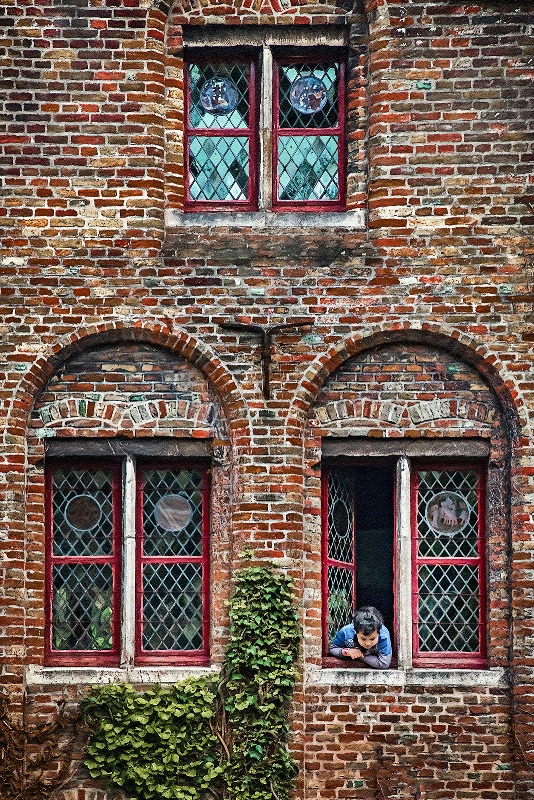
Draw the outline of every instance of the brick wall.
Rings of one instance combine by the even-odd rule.
[[[273,558],[294,575],[308,635],[302,654],[313,664],[320,615],[317,470],[321,435],[355,426],[366,436],[491,434],[492,444],[489,477],[494,514],[491,572],[492,666],[506,666],[509,686],[369,686],[302,682],[294,706],[294,750],[302,763],[297,800],[377,797],[526,798],[533,792],[533,626],[534,536],[532,304],[532,13],[529,2],[434,3],[368,2],[365,8],[307,2],[177,4],[172,8],[140,2],[50,4],[39,1],[8,4],[0,11],[8,54],[0,64],[3,129],[0,146],[3,199],[0,207],[2,320],[0,549],[2,686],[20,700],[25,683],[45,707],[63,692],[62,686],[30,685],[27,668],[42,663],[42,510],[43,430],[66,438],[105,430],[81,412],[84,389],[66,384],[66,376],[94,375],[89,392],[115,391],[119,375],[103,366],[127,361],[131,384],[160,403],[175,390],[150,385],[132,367],[151,353],[191,391],[223,411],[231,444],[217,501],[228,510],[220,531],[222,597],[242,542],[251,543],[258,559]],[[179,216],[183,193],[183,121],[182,26],[348,26],[350,28],[349,165],[350,205],[364,212],[365,225],[349,229],[326,218],[304,228],[196,224]],[[258,338],[222,329],[219,322],[237,319],[263,325],[300,319],[313,316],[313,328],[285,330],[273,339],[270,402],[262,398]],[[385,377],[402,373],[402,406],[359,375],[372,367]],[[67,799],[99,800],[104,795],[81,775]],[[161,433],[161,417],[147,408],[149,434]],[[114,436],[131,416],[129,408],[104,433]],[[220,606],[217,654],[224,643],[224,609]]]

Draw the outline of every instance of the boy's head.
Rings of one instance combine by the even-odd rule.
[[[369,606],[359,608],[355,615],[353,622],[358,643],[362,647],[367,650],[378,644],[379,632],[383,624],[383,619],[381,614],[375,607]]]

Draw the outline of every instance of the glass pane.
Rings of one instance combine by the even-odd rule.
[[[338,64],[322,65],[295,64],[295,65],[279,65],[279,128],[332,128],[338,125],[338,94],[337,90],[338,78]]]
[[[478,631],[479,615],[479,593],[478,568],[473,565],[427,565],[419,566],[418,575],[419,605],[418,614],[419,652],[479,652],[479,635]]]
[[[478,557],[478,474],[474,471],[447,471],[425,470],[419,472],[418,511],[418,551],[420,557],[448,558],[455,557]]]
[[[278,142],[278,199],[298,201],[312,200],[335,201],[339,196],[338,163],[338,136],[280,136]]]
[[[352,570],[336,567],[328,567],[328,631],[329,639],[332,639],[340,628],[352,621],[354,605],[353,604],[353,574]]]
[[[143,649],[148,651],[159,650],[193,650],[202,648],[202,568],[200,564],[145,564],[143,572]]]
[[[352,488],[349,480],[331,471],[329,475],[328,488],[328,558],[352,564],[354,557],[354,521]]]
[[[189,126],[198,129],[246,129],[249,125],[249,86],[250,64],[189,64],[190,92]]]
[[[52,646],[54,650],[108,650],[112,648],[112,565],[88,564],[62,564],[53,566],[53,575]]]
[[[150,556],[181,556],[185,555],[194,556],[202,555],[202,496],[201,492],[202,474],[198,471],[182,470],[178,472],[167,470],[151,470],[145,472],[143,518],[143,546],[144,554]]]
[[[190,196],[192,200],[221,201],[235,201],[246,200],[248,196],[249,162],[249,142],[247,137],[224,137],[214,136],[210,137],[194,136],[189,139],[189,166]]]
[[[84,470],[65,468],[54,469],[53,514],[54,537],[53,544],[53,554],[59,556],[73,556],[108,555],[112,553],[113,540],[112,499],[112,474],[105,470]]]

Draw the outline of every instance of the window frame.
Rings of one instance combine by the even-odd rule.
[[[184,60],[184,170],[185,198],[184,211],[189,212],[224,211],[232,212],[241,211],[257,211],[259,206],[260,140],[260,87],[261,71],[259,61],[260,51],[255,48],[240,48],[238,53],[235,48],[209,48],[207,52],[199,52],[195,48],[187,49]],[[190,128],[190,99],[191,87],[189,65],[194,63],[215,65],[223,60],[227,63],[247,63],[250,71],[248,80],[249,102],[249,114],[248,127],[240,129],[234,128]],[[246,200],[195,200],[190,197],[190,166],[189,143],[192,136],[201,136],[210,138],[226,136],[237,137],[247,137],[249,142],[249,165],[248,195]]]
[[[210,496],[211,482],[208,467],[199,463],[143,460],[136,468],[136,555],[135,564],[136,586],[135,613],[135,663],[139,665],[180,663],[185,665],[190,664],[203,665],[209,662],[210,607],[210,550],[209,546],[210,520]],[[197,563],[201,565],[202,583],[201,595],[202,599],[202,635],[203,647],[196,650],[171,650],[147,651],[142,648],[143,624],[143,590],[142,586],[143,566],[149,563]],[[177,462],[180,469],[197,470],[201,472],[201,505],[202,511],[201,556],[165,556],[151,557],[143,554],[144,531],[143,514],[144,481],[140,478],[146,470],[163,469],[175,470]]]
[[[445,663],[447,667],[470,668],[475,669],[487,666],[487,628],[486,617],[487,599],[486,532],[485,528],[486,508],[486,470],[480,462],[453,462],[435,461],[429,462],[414,460],[411,465],[410,507],[411,513],[411,557],[412,579],[411,587],[412,599],[412,657],[414,666],[438,668]],[[433,651],[426,653],[419,652],[418,613],[418,567],[422,564],[463,564],[476,565],[478,572],[478,597],[479,619],[478,624],[479,650],[471,653],[463,652],[448,652]],[[478,522],[477,557],[460,557],[450,558],[420,557],[418,553],[418,530],[417,517],[419,482],[418,471],[429,469],[438,470],[442,472],[461,471],[472,471],[477,473]]]
[[[396,478],[393,484],[393,516],[394,520],[393,539],[394,552],[393,565],[394,628],[391,632],[394,649],[394,663],[401,669],[413,668],[482,669],[488,666],[487,643],[487,602],[486,505],[487,459],[471,457],[460,460],[439,456],[435,458],[384,452],[372,455],[358,454],[327,458],[323,464],[321,476],[321,544],[322,650],[324,667],[341,664],[328,655],[329,642],[328,621],[328,568],[332,562],[328,555],[329,477],[331,472],[345,468],[391,463]],[[417,474],[420,469],[476,471],[477,475],[478,510],[477,558],[441,559],[448,562],[478,564],[479,638],[479,649],[476,653],[460,652],[447,652],[419,653],[418,646],[417,568],[419,563],[437,560],[417,558],[417,497],[418,487]],[[353,605],[356,610],[356,551],[357,521],[353,528],[354,571],[353,576]],[[342,666],[359,667],[345,662]]]
[[[271,101],[272,105],[271,170],[272,193],[271,198],[271,208],[272,212],[295,211],[344,211],[346,207],[346,75],[345,54],[336,48],[318,48],[312,52],[303,48],[291,51],[294,55],[286,53],[279,47],[273,49]],[[338,139],[338,200],[278,200],[278,145],[280,136],[291,135],[296,136],[315,136],[336,135]],[[279,124],[279,105],[280,91],[279,66],[294,64],[307,64],[329,62],[338,64],[337,85],[337,125],[329,128],[282,128]]]
[[[160,665],[169,666],[208,665],[210,661],[210,620],[211,463],[208,457],[160,457],[144,452],[145,448],[131,448],[136,455],[128,454],[129,447],[118,447],[115,455],[109,458],[101,458],[95,450],[86,455],[73,457],[67,453],[47,456],[45,463],[45,639],[44,655],[46,666],[94,666],[103,667]],[[138,603],[140,566],[140,547],[139,506],[140,480],[143,469],[161,467],[174,470],[193,469],[201,472],[202,511],[201,556],[194,557],[202,566],[202,647],[196,650],[143,651],[139,644],[141,640],[140,607]],[[54,470],[61,466],[87,470],[108,469],[112,472],[113,544],[112,556],[97,557],[89,556],[53,556],[53,512]],[[53,568],[56,563],[86,563],[113,563],[112,604],[112,650],[55,650],[52,645],[53,625]],[[134,482],[133,489],[129,489],[129,473]],[[181,558],[170,557],[171,562]]]
[[[78,459],[52,459],[46,463],[45,482],[45,661],[46,665],[57,666],[68,664],[80,666],[91,665],[115,666],[119,663],[121,651],[121,595],[123,558],[121,521],[123,515],[121,465],[116,460],[106,459],[76,458]],[[108,650],[57,650],[52,647],[53,627],[53,570],[55,565],[62,563],[110,563],[112,567],[112,648]],[[112,476],[112,556],[56,556],[53,551],[54,537],[53,505],[54,487],[54,471],[62,466],[74,469],[95,471],[99,469],[109,470]]]
[[[200,41],[194,41],[184,47],[184,184],[185,190],[184,209],[185,213],[228,212],[251,212],[260,211],[273,213],[327,211],[338,213],[347,211],[347,80],[347,45],[339,43],[313,45],[309,38],[284,47],[274,41],[267,43],[254,42],[254,35],[248,44],[226,46],[209,41],[199,52]],[[277,200],[277,152],[280,132],[299,129],[279,129],[278,124],[278,63],[317,63],[322,62],[338,63],[338,123],[334,133],[338,138],[338,178],[339,194],[337,200]],[[189,64],[194,63],[217,63],[224,59],[229,62],[242,63],[246,56],[251,66],[251,76],[249,83],[251,117],[248,129],[231,129],[231,135],[249,135],[249,195],[246,201],[195,200],[190,197],[190,168],[189,143],[192,136],[199,135],[217,136],[225,135],[225,129],[199,129],[190,127],[190,85]],[[334,128],[310,129],[313,135],[333,135]]]
[[[356,606],[356,575],[357,571],[356,556],[356,534],[354,504],[352,508],[353,539],[352,544],[353,557],[352,565],[330,558],[329,553],[329,497],[330,477],[336,466],[330,463],[323,468],[321,490],[322,553],[322,583],[321,587],[322,603],[322,627],[323,655],[327,657],[328,651],[329,639],[328,612],[329,590],[328,586],[329,568],[338,566],[347,569],[351,569],[352,581],[353,613]]]

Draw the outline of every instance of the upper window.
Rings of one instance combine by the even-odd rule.
[[[483,472],[480,465],[410,464],[409,459],[401,459],[402,464],[367,463],[328,467],[325,472],[323,503],[324,578],[323,583],[324,633],[325,653],[336,631],[351,621],[354,610],[361,605],[372,605],[380,610],[396,644],[400,666],[454,666],[479,667],[485,664],[485,571],[483,525]]]
[[[345,178],[344,100],[345,94],[345,69],[340,56],[318,49],[313,56],[302,54],[280,58],[265,48],[257,51],[242,51],[237,55],[219,51],[211,56],[190,54],[186,68],[186,159],[187,207],[191,210],[256,210],[261,207],[277,210],[339,210],[344,208]]]
[[[184,463],[146,463],[129,457],[126,462],[85,460],[76,462],[54,461],[47,468],[47,578],[46,655],[48,664],[191,663],[203,663],[208,655],[209,616],[208,599],[208,476],[204,466]]]

